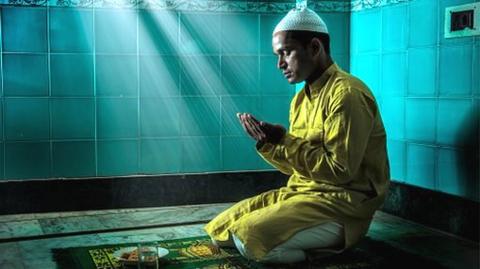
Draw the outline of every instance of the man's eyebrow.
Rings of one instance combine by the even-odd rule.
[[[283,47],[278,49],[277,50],[273,52],[273,54],[278,55],[277,51],[278,52],[281,52],[287,50],[291,50],[292,48],[292,46],[288,45],[287,45]]]
[[[293,48],[293,46],[291,45],[287,45],[289,44],[285,45],[279,49],[278,48],[279,52],[281,50],[288,50]]]

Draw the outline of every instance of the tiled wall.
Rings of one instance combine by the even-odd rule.
[[[287,83],[276,68],[276,59],[271,51],[271,32],[284,13],[275,10],[268,12],[268,6],[258,4],[259,10],[235,11],[155,9],[104,7],[60,7],[19,1],[23,6],[4,4],[1,8],[1,35],[2,39],[1,68],[2,89],[0,113],[0,178],[7,179],[78,177],[270,169],[256,153],[253,142],[244,134],[235,117],[237,111],[250,111],[262,119],[287,125],[289,104],[296,87]],[[334,57],[343,68],[349,69],[349,12],[325,10],[318,10],[329,26],[332,33],[332,49]],[[79,6],[85,2],[71,2]]]
[[[444,39],[444,17],[445,7],[465,4],[473,1],[457,0],[413,0],[397,4],[371,8],[353,9],[351,16],[351,67],[352,73],[362,78],[371,87],[379,102],[388,137],[388,146],[393,178],[398,181],[469,198],[479,201],[479,168],[480,62],[480,37],[467,37],[451,39]]]

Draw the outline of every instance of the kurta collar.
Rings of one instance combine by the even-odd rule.
[[[332,63],[322,74],[319,78],[309,85],[306,84],[305,87],[308,87],[309,92],[311,97],[316,97],[320,92],[323,87],[327,81],[333,73],[339,70],[339,68],[336,63]]]

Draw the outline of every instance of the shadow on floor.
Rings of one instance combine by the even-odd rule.
[[[309,254],[309,261],[288,265],[269,265],[265,268],[274,269],[355,269],[359,268],[366,269],[397,269],[411,268],[440,269],[447,268],[437,263],[422,256],[407,252],[394,247],[384,242],[375,240],[367,237],[356,246],[342,253],[328,257],[316,258],[314,254]]]

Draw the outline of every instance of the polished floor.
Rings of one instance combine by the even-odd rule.
[[[204,235],[203,227],[204,223],[232,204],[207,204],[184,206],[153,208],[106,210],[36,214],[6,215],[0,216],[0,269],[37,268],[44,269],[57,268],[52,256],[52,249],[79,246],[125,243],[172,239]],[[420,255],[426,259],[434,261],[444,268],[467,269],[474,269],[479,268],[479,244],[432,229],[379,211],[375,216],[368,234],[369,238],[383,242],[389,246],[399,250]]]

